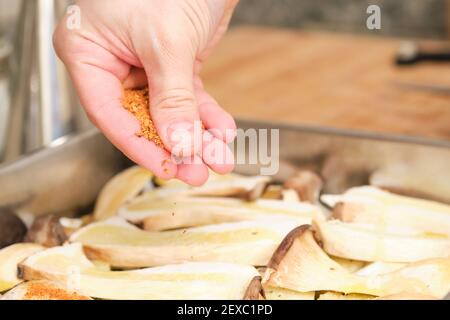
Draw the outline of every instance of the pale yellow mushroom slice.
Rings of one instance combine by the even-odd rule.
[[[400,293],[398,294],[390,295],[376,298],[375,300],[438,300],[437,298],[429,295],[426,295],[414,293]]]
[[[81,244],[71,244],[66,246],[51,248],[30,257],[20,265],[20,273],[25,280],[37,280],[44,279],[56,281],[83,295],[96,298],[125,300],[130,299],[144,300],[155,299],[224,299],[252,299],[260,288],[258,271],[253,267],[244,265],[221,263],[189,263],[172,265],[128,271],[105,271],[99,270],[85,257]]]
[[[364,268],[367,264],[367,262],[363,261],[347,259],[338,257],[331,256],[331,258],[341,266],[348,271],[352,273],[356,272]]]
[[[334,207],[333,216],[338,219],[345,222],[364,223],[368,223],[376,225],[382,228],[386,226],[400,226],[413,228],[427,233],[440,235],[450,236],[450,205],[448,205],[436,202],[398,195],[373,187],[365,186],[350,189],[342,195],[324,195],[320,198],[328,205]]]
[[[315,298],[315,292],[300,292],[282,288],[278,287],[268,286],[263,286],[266,300],[314,300]]]
[[[268,185],[264,192],[261,196],[262,199],[268,199],[279,200],[283,198],[282,194],[283,188],[281,185],[269,184],[271,185]]]
[[[18,243],[7,247],[0,250],[0,292],[8,290],[23,281],[17,277],[17,267],[20,262],[29,256],[44,249],[41,245],[29,243]]]
[[[43,280],[35,280],[22,283],[13,288],[0,298],[0,300],[93,300],[89,297],[76,292],[63,287],[61,284],[53,281]]]
[[[101,191],[96,203],[94,211],[94,220],[103,220],[116,215],[118,209],[124,204],[138,195],[150,182],[153,174],[147,170],[137,166],[133,166],[121,172],[108,181]]]
[[[293,221],[275,221],[269,220],[254,221],[220,224],[187,229],[159,232],[144,231],[119,218],[113,218],[109,220],[88,225],[72,235],[69,241],[82,243],[86,252],[90,258],[104,261],[115,267],[125,267],[130,268],[156,266],[193,261],[210,261],[236,263],[259,266],[266,265],[274,251],[287,233],[298,225]]]
[[[312,217],[319,211],[318,207],[307,203],[289,203],[279,200],[259,199],[255,201],[249,202],[238,199],[227,198],[195,197],[168,197],[157,199],[148,199],[145,201],[134,202],[125,206],[119,211],[119,215],[128,221],[140,225],[143,229],[148,230],[156,231],[198,226],[220,223],[250,220],[257,220],[270,218],[275,219],[279,218],[296,220],[299,225],[311,222]]]
[[[313,225],[318,237],[323,244],[324,250],[331,255],[348,259],[358,260],[371,262],[375,261],[392,262],[412,262],[431,258],[450,257],[450,239],[445,236],[440,236],[432,235],[418,231],[414,229],[392,226],[381,227],[376,225],[357,223],[345,223],[339,220],[326,220],[322,214],[317,214],[313,220]]]
[[[370,263],[355,272],[355,274],[362,276],[370,276],[379,275],[391,272],[396,271],[408,265],[407,263],[403,263],[383,262],[378,261],[376,262]]]
[[[407,292],[428,295],[440,298],[444,297],[450,289],[450,258],[431,259],[409,264],[398,270],[384,274],[364,277],[349,272],[328,256],[317,243],[309,226],[305,225],[297,228],[290,232],[279,246],[268,265],[263,281],[264,286],[269,285],[302,292],[319,291],[328,291],[341,292],[346,294],[355,293],[376,296],[383,296]]]
[[[263,193],[271,179],[267,176],[245,176],[231,173],[226,175],[211,174],[208,180],[204,185],[196,187],[190,186],[180,181],[172,180],[165,183],[157,182],[157,184],[161,184],[161,187],[149,190],[137,198],[135,202],[143,201],[147,201],[164,197],[176,195],[210,197],[232,197],[241,198],[248,201],[254,200],[260,197]]]
[[[329,291],[324,293],[320,294],[317,300],[371,300],[375,298],[374,296],[362,294],[346,294],[339,292],[338,292]]]
[[[82,218],[71,218],[63,217],[59,218],[59,222],[60,224],[63,228],[66,235],[69,236],[79,229],[84,225],[87,224],[85,221],[88,217],[90,218],[91,216],[86,216]],[[89,223],[91,222],[90,220]]]
[[[282,200],[286,202],[296,203],[301,201],[299,197],[297,192],[293,189],[285,189],[281,191],[282,195]]]

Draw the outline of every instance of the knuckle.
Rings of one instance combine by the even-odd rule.
[[[179,111],[190,110],[195,109],[196,101],[194,94],[190,90],[181,88],[177,88],[164,91],[164,92],[154,96],[151,100],[151,106],[154,106],[155,110],[164,112],[167,111],[174,111],[181,110]]]

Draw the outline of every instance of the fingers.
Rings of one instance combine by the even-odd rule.
[[[147,168],[157,176],[163,179],[168,179],[172,178],[176,175],[177,169],[176,165],[171,161],[170,154],[144,138],[140,138],[135,135],[140,129],[140,125],[137,120],[127,111],[121,106],[121,98],[114,97],[104,101],[100,104],[86,102],[84,105],[89,116],[97,126],[116,147],[126,154],[129,158],[143,167]],[[106,96],[114,92],[122,93],[121,83],[111,74],[100,74],[104,71],[96,70],[97,73],[95,77],[99,82],[96,86],[94,82],[86,87],[91,91],[96,91],[98,95],[104,94]],[[82,79],[82,73],[91,73],[95,70],[88,70],[92,67],[88,66],[86,72],[82,72],[83,67],[79,71],[79,75]],[[87,84],[85,80],[83,85],[78,85],[82,97],[85,88],[83,87]],[[94,96],[88,101],[96,101],[99,96]]]
[[[236,125],[233,117],[219,106],[215,99],[210,96],[204,89],[197,87],[196,90],[196,95],[199,107],[199,111],[201,120],[205,127],[217,138],[227,143],[229,143],[233,141],[236,135]]]
[[[207,166],[203,162],[198,156],[190,157],[186,163],[182,163],[178,165],[177,178],[186,183],[195,186],[199,186],[203,184],[208,180],[209,174]]]
[[[210,132],[206,131],[203,134],[203,143],[202,158],[205,164],[206,164],[214,171],[219,174],[226,174],[230,172],[234,169],[234,157],[232,152],[226,144],[222,140],[215,138]]]
[[[140,57],[147,75],[148,81],[150,100],[150,110],[152,119],[161,138],[166,148],[174,154],[181,157],[191,156],[200,150],[201,142],[201,134],[195,134],[195,125],[199,125],[200,121],[196,98],[194,93],[193,82],[193,67],[194,55],[186,47],[179,44],[174,45],[170,42],[165,43],[155,43],[149,48],[144,48],[141,52]]]
[[[110,54],[93,46],[87,58],[78,57],[78,59],[65,58],[65,62],[68,67],[71,77],[87,114],[92,121],[105,135],[113,144],[135,162],[151,171],[157,176],[164,179],[169,179],[175,177],[177,173],[177,166],[171,160],[169,153],[159,148],[153,143],[135,135],[139,130],[140,126],[137,120],[127,111],[121,105],[122,91],[122,84],[120,80],[115,74],[127,75],[126,66]]]

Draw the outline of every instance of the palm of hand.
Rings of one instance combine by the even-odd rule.
[[[175,177],[194,185],[202,184],[208,177],[208,167],[220,173],[230,172],[233,168],[228,149],[225,144],[234,138],[235,125],[233,120],[204,89],[199,75],[202,63],[209,55],[225,32],[237,1],[219,0],[184,0],[180,1],[134,0],[125,2],[118,0],[78,1],[82,16],[81,30],[68,30],[62,20],[55,33],[55,47],[58,54],[66,65],[88,116],[120,150],[137,163],[165,179]],[[149,85],[151,114],[159,134],[168,150],[172,152],[175,146],[169,134],[171,128],[201,120],[206,129],[214,129],[214,138],[208,131],[199,137],[193,137],[188,145],[181,145],[184,155],[192,155],[193,163],[174,164],[171,160],[169,152],[142,138],[138,138],[135,134],[139,129],[139,122],[121,107],[122,87],[138,87]],[[196,155],[195,145],[220,149],[223,161],[204,152],[202,159]]]

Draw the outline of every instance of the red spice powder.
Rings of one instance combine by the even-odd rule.
[[[130,112],[137,118],[140,123],[140,131],[135,134],[139,137],[143,137],[150,141],[154,142],[158,147],[164,148],[164,146],[151,119],[149,108],[149,95],[148,88],[143,89],[125,89],[122,103],[124,108]]]

